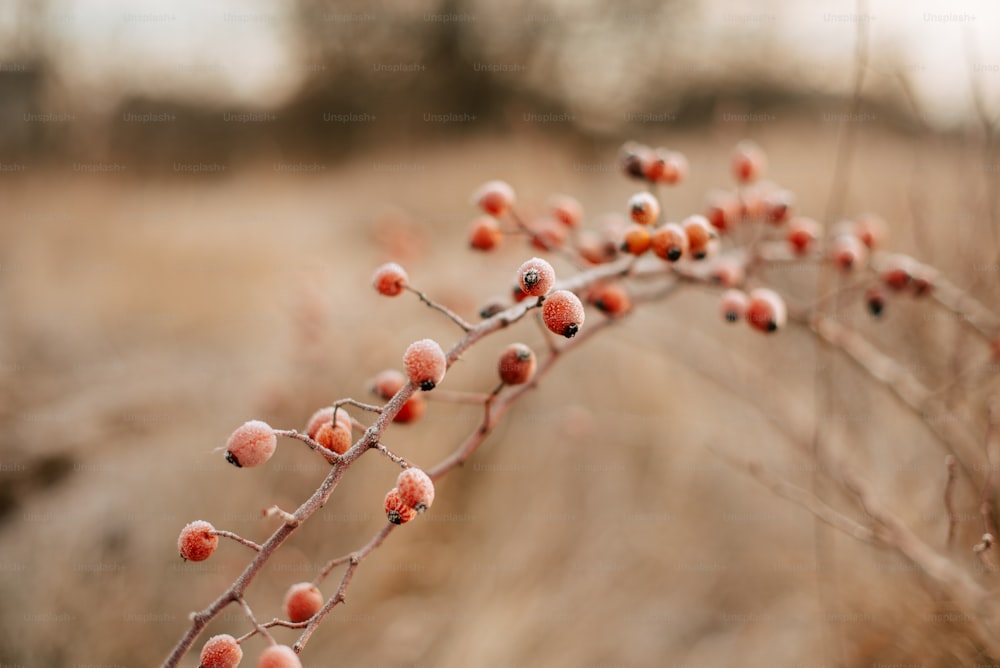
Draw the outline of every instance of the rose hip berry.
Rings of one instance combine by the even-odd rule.
[[[373,285],[379,293],[385,296],[396,296],[402,293],[406,284],[408,283],[408,275],[401,265],[394,262],[390,262],[379,266],[373,274],[372,281]]]
[[[197,520],[186,525],[179,534],[177,546],[181,557],[189,561],[199,562],[208,559],[218,547],[219,537],[214,533],[215,529],[211,523],[201,520]]]
[[[583,304],[575,294],[566,290],[557,290],[548,296],[542,306],[542,318],[547,328],[554,333],[569,338],[574,337],[584,322],[585,314]]]
[[[602,283],[594,286],[588,295],[588,301],[609,317],[618,317],[625,314],[631,309],[632,303],[628,291],[619,283]]]
[[[749,324],[756,329],[765,333],[771,333],[783,327],[786,321],[786,309],[784,301],[778,293],[766,288],[758,288],[750,292],[748,305],[745,313],[745,317]]]
[[[323,604],[322,594],[316,586],[309,582],[303,582],[291,585],[287,591],[283,602],[285,613],[289,620],[296,623],[306,621],[315,615],[321,608]]]
[[[226,460],[238,467],[253,467],[267,462],[271,457],[276,449],[277,439],[272,428],[265,422],[258,420],[252,420],[246,422],[235,430],[227,440]]]
[[[528,382],[533,378],[536,368],[536,358],[531,348],[522,343],[512,343],[502,353],[498,362],[498,371],[501,381],[508,385],[518,385]]]
[[[471,223],[469,234],[469,244],[471,248],[483,251],[489,251],[495,248],[503,240],[503,235],[498,221],[491,216],[483,216],[477,218]]]
[[[388,521],[393,524],[399,525],[407,523],[417,516],[417,511],[408,505],[401,498],[398,488],[392,488],[386,495],[384,501],[384,508]]]
[[[401,471],[397,478],[396,486],[400,499],[404,503],[418,512],[422,513],[433,504],[435,490],[432,480],[423,470],[412,467]]]
[[[811,218],[803,217],[795,217],[789,223],[786,236],[788,242],[796,255],[802,255],[808,252],[822,233],[822,227],[820,223]]]
[[[658,257],[671,262],[675,262],[681,258],[688,248],[688,238],[683,228],[676,223],[666,223],[655,230],[651,237],[651,248]]]
[[[480,186],[473,195],[473,202],[486,213],[498,217],[504,214],[515,201],[514,189],[506,182],[498,180],[491,180]]]
[[[736,146],[731,155],[731,171],[736,181],[741,184],[747,184],[756,181],[762,176],[766,166],[766,157],[762,150],[754,143],[750,141],[742,141]]]
[[[687,237],[689,253],[697,260],[703,259],[708,256],[710,242],[717,237],[717,234],[704,216],[695,214],[689,217],[683,221],[682,227]]]
[[[655,223],[659,216],[660,212],[660,206],[658,201],[650,192],[640,192],[635,194],[629,199],[628,204],[629,215],[634,222],[641,225],[651,225]]]
[[[744,318],[749,304],[749,297],[742,290],[734,289],[726,290],[722,295],[720,305],[720,311],[723,317],[727,322],[736,323]]]
[[[535,257],[528,260],[521,265],[517,273],[518,283],[522,292],[527,296],[543,296],[550,290],[555,281],[555,272],[551,264],[542,258]]]
[[[201,651],[199,663],[200,668],[236,668],[242,659],[243,654],[242,650],[234,637],[227,634],[220,634],[212,637],[206,642]]]
[[[262,652],[258,660],[258,668],[302,668],[301,662],[297,654],[290,647],[283,645],[271,645]]]
[[[444,377],[447,365],[446,355],[440,345],[432,339],[423,339],[410,344],[403,356],[404,367],[409,379],[424,391],[433,390]]]

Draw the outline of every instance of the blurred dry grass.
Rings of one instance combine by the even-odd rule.
[[[263,470],[235,470],[215,450],[238,423],[255,416],[282,427],[299,427],[315,408],[343,395],[366,398],[366,380],[397,361],[408,341],[427,335],[451,343],[457,332],[413,299],[381,300],[367,286],[371,268],[388,257],[404,260],[416,285],[464,313],[507,289],[513,269],[529,252],[514,242],[498,255],[471,256],[463,244],[469,192],[485,178],[507,178],[529,204],[556,190],[578,195],[590,215],[619,210],[635,186],[613,171],[614,145],[571,146],[530,135],[452,145],[390,147],[315,174],[280,174],[264,163],[227,174],[154,180],[59,171],[3,179],[0,235],[2,479],[0,533],[0,660],[6,665],[150,665],[161,661],[183,630],[187,612],[202,607],[230,581],[249,555],[230,543],[204,564],[181,564],[174,544],[181,525],[198,517],[259,540],[274,527],[257,514],[271,503],[294,508],[323,476],[325,467],[290,441]],[[647,309],[591,342],[519,405],[471,462],[442,481],[434,511],[399,531],[361,568],[344,605],[317,633],[303,655],[306,666],[862,666],[914,661],[930,666],[985,663],[944,598],[921,587],[921,574],[896,557],[815,527],[814,520],[709,453],[708,447],[755,457],[799,484],[809,485],[813,465],[760,415],[761,408],[810,420],[815,363],[812,340],[794,329],[772,340],[718,323],[714,298],[695,291]],[[996,250],[956,231],[977,211],[983,167],[974,147],[939,137],[916,141],[863,127],[844,214],[874,209],[891,221],[896,249],[922,252],[964,284]],[[936,547],[945,539],[943,451],[917,420],[850,366],[838,364],[833,439],[856,455],[889,503]],[[395,471],[374,454],[358,463],[323,511],[293,539],[249,592],[259,618],[275,615],[287,584],[310,579],[325,560],[360,546],[382,523],[380,501]],[[797,192],[803,213],[823,217],[839,126],[785,122],[751,130],[771,157],[773,179]],[[665,199],[671,219],[699,210],[706,189],[727,184],[726,155],[746,127],[647,137],[685,151],[693,179]],[[902,304],[876,325],[858,307],[856,324],[932,377],[949,372],[918,352],[962,346],[947,321],[930,331],[919,307]],[[479,418],[478,409],[433,403],[423,423],[390,429],[388,443],[423,466],[437,462]],[[542,341],[536,328],[524,325],[475,347],[444,383],[450,390],[492,387],[494,355],[507,340]],[[960,549],[966,551],[980,533],[973,494],[960,488]],[[805,296],[812,278],[792,272],[774,279]],[[244,629],[235,610],[210,628],[212,633]],[[916,192],[925,228],[919,248],[910,197]],[[996,272],[977,288],[995,303]],[[751,389],[751,397],[733,394],[718,379]]]

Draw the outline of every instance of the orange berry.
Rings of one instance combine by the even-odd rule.
[[[779,294],[767,288],[758,288],[750,292],[745,317],[748,322],[753,328],[766,333],[771,333],[783,327],[787,319],[785,303]]]
[[[306,431],[310,438],[316,440],[318,431],[323,425],[332,423],[335,411],[333,406],[327,406],[314,412],[307,422]],[[349,430],[353,428],[352,422],[350,417],[346,410],[340,408],[336,411],[336,415],[338,424],[342,424]],[[401,384],[405,382],[405,377]]]
[[[533,378],[536,368],[536,358],[531,348],[522,343],[512,343],[502,353],[498,362],[498,372],[502,382],[509,385],[518,385],[528,382]]]
[[[447,366],[446,356],[440,345],[432,339],[421,339],[409,345],[403,356],[404,367],[410,381],[419,386],[422,391],[432,391],[441,381],[444,377]]]
[[[377,267],[373,275],[372,283],[378,292],[385,296],[396,296],[402,293],[405,285],[408,283],[408,276],[403,267],[394,262],[390,262]]]
[[[548,296],[543,303],[542,312],[542,318],[547,328],[552,332],[568,338],[574,337],[584,322],[585,314],[583,304],[575,294],[566,290],[557,290]]]
[[[422,513],[433,504],[435,490],[432,480],[423,470],[412,467],[401,471],[397,478],[396,486],[400,500],[405,504],[418,512]]]
[[[916,263],[913,259],[908,256],[900,254],[893,254],[885,257],[879,271],[881,281],[888,287],[896,291],[901,291],[909,286]]]
[[[582,230],[577,239],[577,249],[581,257],[593,264],[603,264],[615,259],[618,252],[614,242],[604,238],[596,232],[591,230]]]
[[[843,270],[850,270],[862,264],[866,261],[868,253],[867,248],[858,237],[850,234],[842,234],[834,239],[830,247],[830,256],[834,263]]]
[[[499,222],[491,216],[483,216],[476,218],[470,225],[469,240],[470,247],[477,250],[488,251],[499,245],[503,238],[503,233],[500,228]]]
[[[588,295],[588,301],[601,311],[610,317],[617,317],[626,313],[631,309],[632,303],[628,291],[619,283],[603,283],[595,286]]]
[[[651,235],[647,226],[639,224],[632,224],[625,230],[621,250],[637,256],[645,253],[651,247]]]
[[[422,417],[426,409],[426,401],[420,394],[415,394],[408,399],[403,405],[392,421],[403,424],[417,421]]]
[[[688,248],[688,238],[683,228],[676,223],[667,223],[655,229],[651,237],[651,247],[656,256],[671,262],[679,260]]]
[[[531,241],[533,246],[539,250],[545,251],[559,249],[565,245],[567,237],[568,229],[565,225],[553,218],[545,217],[535,222],[531,229],[533,233]]]
[[[201,651],[199,663],[199,668],[236,668],[242,659],[243,654],[242,650],[234,637],[227,634],[220,634],[212,637],[206,642]]]
[[[687,237],[689,253],[697,260],[705,259],[709,252],[709,245],[712,240],[717,238],[717,234],[706,218],[698,214],[687,217],[682,223],[682,227]]]
[[[739,184],[747,184],[758,180],[762,175],[766,167],[766,157],[762,150],[753,142],[745,140],[737,144],[730,157],[732,175]]]
[[[513,188],[506,182],[498,180],[491,180],[480,186],[473,195],[473,202],[485,212],[493,216],[502,216],[516,200]]]
[[[301,662],[298,656],[291,647],[283,645],[271,645],[262,652],[258,660],[258,668],[302,668]]]
[[[856,217],[853,222],[854,226],[854,233],[864,244],[869,249],[874,249],[883,245],[888,234],[886,223],[882,218],[875,214],[871,213],[865,213]]]
[[[286,616],[289,621],[296,623],[303,622],[311,618],[322,608],[323,602],[322,594],[316,586],[309,582],[303,582],[290,586],[286,593],[283,603]]]
[[[345,427],[340,421],[335,425],[331,422],[324,423],[318,430],[314,440],[324,447],[338,454],[342,454],[349,450],[352,444],[352,432],[349,427]],[[339,413],[344,413],[342,409]]]
[[[405,503],[401,499],[398,488],[392,488],[386,495],[384,501],[384,508],[388,521],[398,525],[407,523],[417,516],[417,511]]]
[[[749,303],[749,298],[743,291],[736,289],[731,289],[724,292],[721,297],[720,308],[723,317],[727,322],[734,323],[742,320],[745,316]]]
[[[555,194],[549,198],[548,204],[554,218],[564,225],[570,228],[575,228],[579,226],[582,219],[583,213],[582,206],[579,201],[569,195]]]
[[[631,219],[636,223],[643,225],[651,225],[655,223],[659,216],[660,212],[660,206],[658,201],[651,193],[643,191],[635,194],[628,200],[628,209]]]
[[[517,273],[518,283],[522,292],[527,296],[543,296],[549,291],[555,282],[555,272],[551,264],[541,258],[535,257],[528,260],[521,265]]]
[[[228,438],[225,459],[238,467],[253,467],[267,462],[271,457],[276,449],[277,439],[272,428],[265,422],[258,420],[252,420],[246,422],[235,430]]]
[[[788,228],[786,237],[793,251],[797,255],[802,255],[809,251],[812,246],[822,233],[822,228],[820,224],[813,219],[805,217],[795,217],[790,222]]]
[[[197,562],[206,560],[214,553],[220,538],[214,533],[215,529],[211,523],[201,520],[197,520],[186,525],[179,534],[178,541],[178,549],[181,557],[186,560]]]
[[[389,400],[406,384],[406,376],[400,371],[393,369],[388,369],[378,373],[371,382],[371,389],[374,394],[384,400]]]
[[[664,149],[658,149],[653,153],[649,154],[643,164],[643,172],[646,179],[651,182],[674,185],[686,178],[688,171],[688,163],[686,157],[681,153]]]
[[[742,208],[740,200],[733,192],[716,190],[709,193],[705,216],[713,227],[723,233],[732,229],[735,224],[739,222]]]
[[[741,284],[745,277],[744,265],[731,257],[720,257],[714,261],[710,274],[712,280],[723,287],[732,288]]]

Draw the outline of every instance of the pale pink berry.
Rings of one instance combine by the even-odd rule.
[[[215,528],[211,523],[201,520],[197,520],[186,525],[179,534],[177,546],[181,557],[189,561],[199,562],[208,559],[214,552],[218,546],[219,538],[215,533]]]
[[[741,142],[736,146],[731,155],[731,171],[736,181],[741,184],[751,183],[759,179],[762,175],[766,167],[766,157],[762,150],[753,142],[745,140]]]
[[[782,328],[785,324],[787,317],[785,303],[779,294],[772,290],[765,288],[757,288],[749,293],[749,303],[745,313],[745,317],[750,325],[761,332],[770,333]]]
[[[710,192],[707,197],[706,216],[712,226],[722,233],[729,231],[739,222],[742,212],[742,205],[738,196],[732,192],[715,190]]]
[[[404,365],[408,378],[422,390],[427,391],[433,390],[444,377],[447,365],[446,355],[440,345],[432,339],[423,339],[410,344],[403,356]]]
[[[749,297],[741,290],[735,289],[731,289],[726,291],[722,294],[720,306],[720,311],[724,319],[731,323],[736,323],[744,318],[749,304]]]
[[[578,227],[582,219],[583,213],[582,206],[579,201],[568,195],[557,194],[550,197],[548,204],[554,218],[564,225],[570,228],[574,228]]]
[[[286,593],[283,603],[286,616],[288,620],[296,623],[305,621],[313,617],[321,608],[323,604],[322,594],[316,586],[309,582],[303,582],[291,585]]]
[[[384,510],[390,523],[398,525],[404,524],[414,519],[417,515],[417,511],[405,503],[401,498],[397,488],[392,488],[386,495],[384,501]]]
[[[378,373],[371,382],[371,386],[372,392],[382,399],[387,400],[391,399],[403,386],[406,382],[406,376],[400,371],[393,369],[388,369]]]
[[[557,290],[546,298],[542,308],[542,318],[547,328],[554,333],[569,338],[574,337],[584,322],[585,314],[583,305],[579,298],[572,292],[565,290]]]
[[[348,430],[353,428],[352,422],[350,416],[345,409],[339,408],[335,411],[333,406],[328,406],[315,411],[307,422],[306,431],[309,437],[315,440],[320,429],[324,424],[331,424],[336,413],[337,423]],[[400,385],[405,382],[405,377]]]
[[[868,250],[864,243],[856,236],[852,234],[842,234],[834,239],[830,247],[830,257],[837,266],[843,270],[848,271],[862,264],[866,261],[868,254]]]
[[[791,220],[788,226],[786,237],[793,251],[797,255],[802,255],[808,252],[817,239],[822,235],[822,227],[819,222],[811,218],[803,217],[796,217]]]
[[[881,280],[885,285],[894,290],[900,291],[909,286],[917,265],[915,261],[908,256],[901,254],[891,254],[884,258],[879,271]]]
[[[271,645],[262,652],[258,660],[258,668],[302,668],[301,662],[297,654],[290,647],[283,645]]]
[[[473,200],[484,212],[493,216],[502,216],[514,202],[515,198],[514,190],[508,183],[498,180],[491,180],[480,186],[473,195]]]
[[[394,262],[389,262],[378,267],[373,274],[372,281],[373,285],[379,293],[385,296],[396,296],[402,293],[406,284],[408,283],[408,276],[403,267]]]
[[[501,381],[508,385],[516,385],[525,383],[532,379],[536,369],[536,358],[531,348],[522,343],[512,343],[501,354],[498,364],[498,371]]]
[[[874,249],[883,245],[888,234],[887,226],[884,220],[876,214],[872,213],[865,213],[856,217],[854,221],[854,233],[868,249]]]
[[[657,199],[649,192],[640,192],[633,195],[628,202],[628,209],[631,219],[636,223],[643,225],[651,225],[655,223],[659,216],[660,212],[660,205]]]
[[[549,291],[555,282],[555,271],[551,264],[542,258],[533,257],[522,264],[517,273],[518,283],[522,292],[528,296],[543,296]]]
[[[246,422],[235,430],[227,440],[226,460],[238,467],[253,467],[267,462],[274,453],[277,443],[277,439],[272,428],[265,422],[258,420],[252,420]]]
[[[795,195],[790,191],[782,189],[769,191],[763,198],[764,210],[764,215],[769,222],[779,225],[789,220],[795,201]]]
[[[212,636],[204,645],[200,655],[199,668],[236,668],[242,659],[243,653],[241,647],[233,636],[226,634]]]
[[[724,287],[731,288],[735,287],[743,283],[745,275],[744,264],[731,257],[724,256],[716,259],[713,264],[710,275],[715,282]]]
[[[435,493],[434,485],[430,477],[420,469],[411,467],[402,471],[397,478],[396,487],[399,497],[403,503],[421,513],[432,505]]]

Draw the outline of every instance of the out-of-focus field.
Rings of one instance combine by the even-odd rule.
[[[411,297],[382,299],[367,285],[374,265],[391,258],[405,263],[414,284],[470,318],[488,297],[507,294],[515,267],[534,252],[512,238],[497,255],[473,255],[465,246],[470,191],[488,177],[509,180],[529,212],[554,191],[577,195],[594,226],[603,212],[619,212],[636,187],[615,171],[615,144],[576,147],[536,134],[439,146],[386,147],[316,172],[278,172],[268,163],[229,167],[226,172],[142,180],[123,174],[80,174],[63,165],[0,178],[0,664],[150,666],[163,660],[186,626],[186,616],[220,593],[250,557],[249,550],[226,540],[208,562],[185,565],[176,554],[176,534],[186,522],[200,518],[259,542],[276,526],[259,512],[273,503],[292,510],[313,490],[328,468],[299,443],[283,440],[268,467],[237,471],[218,450],[234,427],[251,417],[298,429],[313,410],[341,396],[368,400],[366,381],[382,368],[397,367],[407,343],[421,337],[453,343],[458,329]],[[969,665],[983,660],[943,595],[933,595],[910,564],[834,533],[711,453],[711,449],[757,458],[784,477],[809,488],[815,466],[759,413],[762,408],[809,426],[816,364],[813,341],[795,327],[770,339],[720,322],[711,292],[691,289],[615,325],[562,363],[514,410],[468,465],[441,481],[433,510],[398,531],[359,570],[348,596],[311,640],[302,657],[306,666],[865,666],[876,664]],[[982,157],[959,141],[897,137],[863,126],[840,214],[879,211],[893,227],[891,246],[925,256],[963,284],[997,285],[991,247],[965,235],[984,185]],[[836,366],[831,438],[854,458],[891,505],[937,548],[945,541],[944,452],[920,422],[845,362]],[[642,138],[686,152],[692,179],[664,197],[671,220],[700,211],[707,188],[728,186],[727,155],[734,142],[749,133],[769,152],[771,178],[798,193],[801,213],[824,218],[840,125],[785,122]],[[325,560],[361,546],[384,522],[380,503],[397,470],[373,452],[351,470],[328,504],[274,559],[248,593],[259,619],[275,617],[288,584],[312,579]],[[947,371],[948,350],[962,342],[951,322],[925,317],[927,305],[894,304],[884,321],[874,324],[856,301],[845,319],[929,378]],[[386,443],[420,465],[430,466],[452,449],[480,418],[479,408],[432,402],[422,423],[390,428]],[[542,349],[540,329],[528,321],[473,348],[441,386],[449,390],[489,391],[495,384],[494,358],[507,341],[520,340]],[[973,492],[959,486],[959,560],[981,533]],[[774,279],[806,300],[815,276],[792,269]],[[243,633],[247,627],[235,606],[208,631]],[[864,520],[859,506],[839,502],[846,515]],[[321,589],[329,597],[340,578],[335,574]]]

